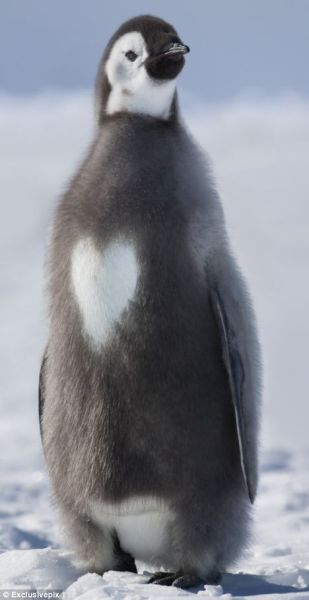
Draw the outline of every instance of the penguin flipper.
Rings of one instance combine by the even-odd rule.
[[[250,450],[248,440],[248,434],[246,426],[246,419],[244,409],[244,394],[245,370],[242,358],[237,346],[237,340],[235,332],[230,324],[221,296],[216,288],[212,294],[213,307],[220,334],[222,345],[224,363],[227,371],[229,383],[234,409],[242,472],[251,504],[254,502],[255,494],[255,486],[251,476],[249,455],[250,457]]]
[[[47,359],[47,349],[46,349],[42,360],[39,377],[38,401],[39,422],[40,428],[40,433],[42,442],[43,444],[43,439],[42,420],[44,407],[45,397],[45,375]]]

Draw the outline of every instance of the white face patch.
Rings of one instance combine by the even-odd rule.
[[[156,81],[149,76],[143,63],[148,56],[146,45],[143,36],[138,32],[129,32],[118,39],[115,43],[106,64],[106,72],[111,88],[106,110],[107,114],[112,114],[116,112],[123,111],[145,114],[159,118],[166,119],[169,117],[176,86],[175,80],[162,81]],[[127,52],[133,52],[138,56],[133,62],[128,59],[126,55]]]
[[[102,253],[96,248],[91,238],[87,237],[80,240],[75,247],[71,259],[71,274],[73,289],[81,314],[85,331],[98,349],[106,342],[114,323],[119,321],[122,313],[128,306],[134,295],[139,273],[138,265],[135,250],[132,244],[119,239],[112,242]]]
[[[158,559],[167,560],[171,550],[170,545],[170,527],[172,520],[172,515],[167,505],[161,501],[154,499],[137,497],[118,504],[110,504],[98,502],[92,503],[90,510],[90,515],[94,522],[104,530],[116,530],[119,540],[121,548],[139,560],[154,562]]]

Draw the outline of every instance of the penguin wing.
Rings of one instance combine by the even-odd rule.
[[[46,349],[42,360],[39,377],[39,384],[38,397],[39,403],[38,405],[39,417],[40,433],[42,442],[43,442],[43,438],[42,421],[44,406],[45,398],[45,377],[47,358],[47,349]]]
[[[222,298],[219,293],[218,289],[214,289],[212,293],[212,300],[215,316],[220,334],[222,346],[224,362],[227,372],[234,410],[239,447],[242,472],[247,489],[250,502],[254,503],[256,484],[251,476],[250,463],[250,442],[248,438],[248,429],[246,421],[246,413],[244,409],[244,386],[246,374],[242,357],[237,344],[237,338],[236,333],[229,320]]]

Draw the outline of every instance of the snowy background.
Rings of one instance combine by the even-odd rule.
[[[264,358],[264,398],[260,486],[255,515],[255,536],[253,545],[234,570],[224,577],[222,585],[194,591],[203,596],[264,597],[309,598],[309,400],[307,388],[309,323],[307,316],[309,301],[308,265],[309,249],[309,94],[305,83],[283,79],[273,90],[259,82],[259,94],[241,81],[228,97],[218,84],[213,98],[208,94],[206,84],[200,94],[193,76],[182,82],[184,114],[188,126],[211,157],[218,187],[222,197],[231,238],[241,266],[247,277],[255,303]],[[189,597],[190,593],[144,585],[147,576],[109,573],[102,578],[95,575],[83,575],[75,570],[67,552],[60,548],[55,516],[48,497],[48,485],[42,458],[37,417],[37,381],[46,332],[43,268],[46,237],[53,209],[69,178],[86,151],[93,129],[91,92],[74,89],[85,85],[83,80],[66,87],[59,81],[58,90],[48,92],[45,84],[22,90],[13,89],[17,76],[11,66],[0,84],[0,131],[1,253],[0,368],[1,386],[0,409],[0,588],[67,589],[65,598],[89,600],[105,598],[140,600],[150,598]],[[297,40],[292,57],[296,60],[301,41]],[[13,4],[3,3],[1,10],[12,11]],[[196,61],[192,52],[187,68]],[[30,77],[37,72],[34,61],[33,71],[29,68]],[[291,73],[291,56],[286,75]],[[28,9],[35,2],[27,0]]]

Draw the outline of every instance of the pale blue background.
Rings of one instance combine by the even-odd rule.
[[[116,27],[126,18],[142,13],[156,14],[170,21],[175,25],[184,41],[192,47],[188,67],[182,75],[181,87],[198,99],[214,101],[249,92],[263,94],[291,92],[309,95],[308,59],[309,55],[309,0],[135,0],[127,1],[115,0],[0,0],[0,92],[31,93],[47,89],[66,89],[71,90],[92,87],[98,62],[103,48]]]

